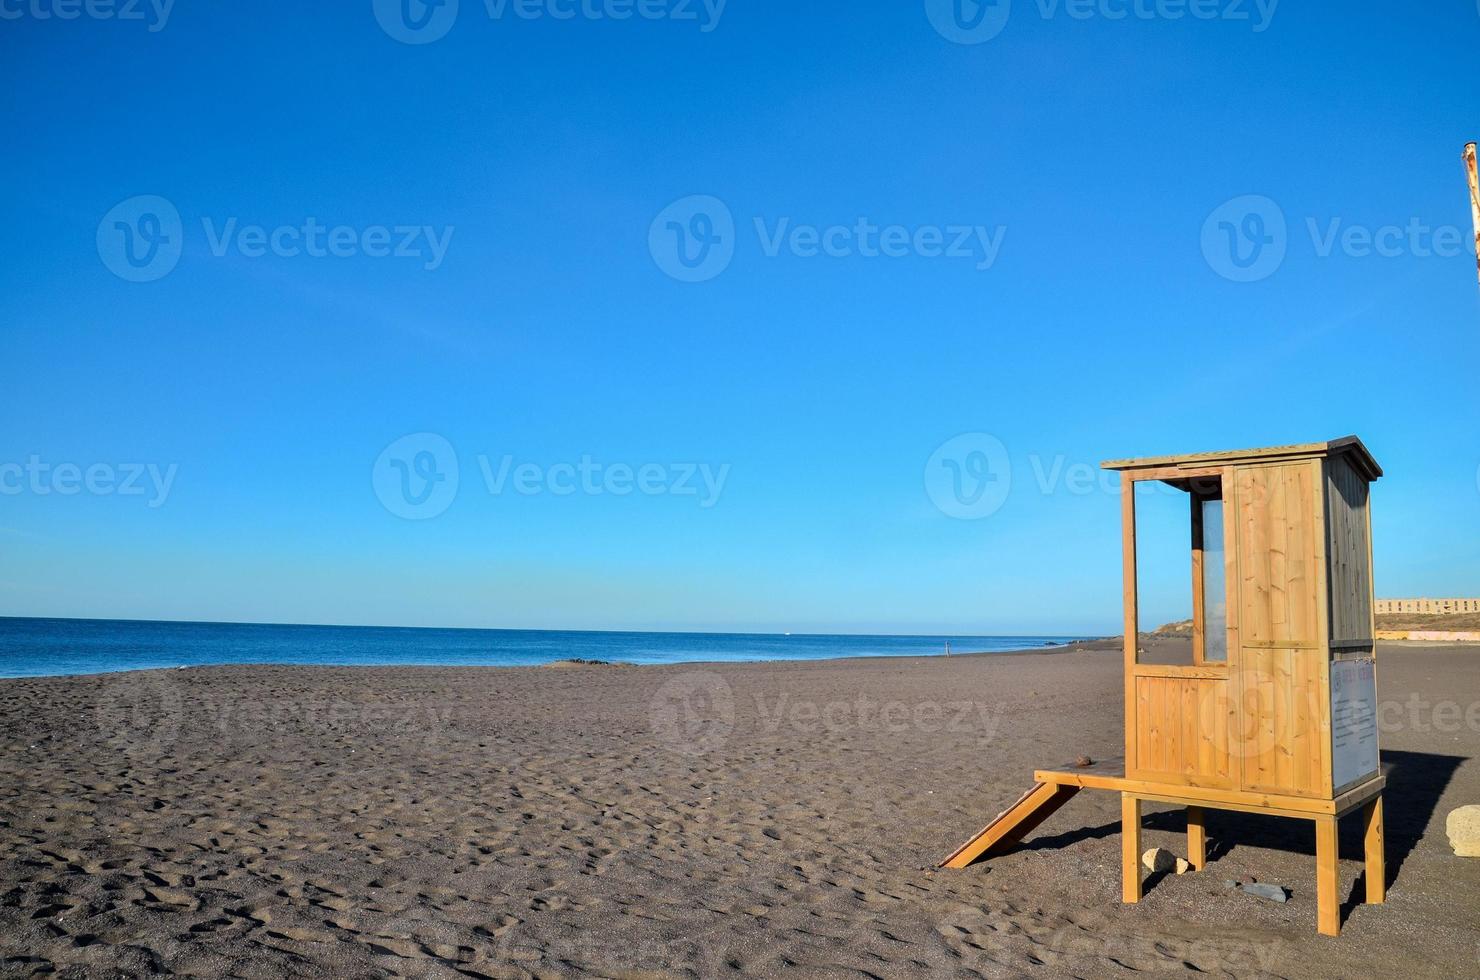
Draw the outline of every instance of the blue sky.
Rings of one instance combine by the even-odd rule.
[[[928,632],[1115,632],[1119,625],[1118,509],[1113,484],[1076,481],[1103,458],[1362,436],[1389,473],[1374,492],[1378,592],[1385,595],[1480,595],[1480,409],[1473,393],[1480,312],[1459,151],[1480,133],[1473,81],[1480,12],[1469,0],[1413,5],[1202,2],[1198,19],[1172,0],[1085,4],[1028,0],[987,9],[965,45],[946,38],[954,11],[931,3],[795,4],[648,0],[648,16],[617,20],[623,0],[515,8],[464,0],[430,43],[402,44],[368,3],[139,6],[144,19],[51,16],[65,0],[3,0],[0,238],[0,614],[464,626]],[[1186,569],[1174,559],[1148,572],[1143,617],[1170,618],[1186,603]]]

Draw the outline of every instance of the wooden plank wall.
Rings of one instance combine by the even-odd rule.
[[[1243,715],[1234,751],[1242,759],[1242,789],[1307,796],[1330,796],[1329,778],[1326,774],[1329,745],[1323,722],[1327,709],[1324,679],[1325,656],[1314,649],[1244,648],[1240,662],[1240,706]]]
[[[1373,593],[1368,511],[1369,503],[1369,485],[1344,458],[1336,457],[1326,461],[1326,511],[1330,576],[1330,639],[1333,647],[1372,647]]]
[[[1316,488],[1321,464],[1304,462],[1290,465],[1240,467],[1236,472],[1236,505],[1239,535],[1241,642],[1244,646],[1285,648],[1316,645],[1322,638],[1318,623],[1326,611],[1317,605],[1317,576],[1324,573],[1318,563],[1317,532],[1323,521],[1316,509],[1323,501]]]
[[[1206,787],[1235,788],[1238,774],[1230,753],[1230,729],[1236,718],[1235,704],[1229,695],[1227,679],[1165,676],[1137,676],[1135,705],[1137,777],[1164,782]]]
[[[1330,747],[1326,732],[1328,676],[1325,539],[1326,487],[1320,460],[1288,464],[1238,467],[1235,476],[1235,505],[1238,535],[1240,651],[1236,667],[1239,713],[1231,750],[1240,763],[1243,790],[1306,796],[1330,796]]]

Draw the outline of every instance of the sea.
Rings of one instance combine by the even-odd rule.
[[[529,666],[574,659],[637,664],[809,660],[854,657],[944,655],[948,642],[953,653],[994,652],[1061,646],[1087,636],[944,636],[773,634],[675,632],[625,632],[244,624],[0,617],[0,677],[65,675],[226,664]]]

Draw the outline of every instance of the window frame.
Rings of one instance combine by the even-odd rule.
[[[1135,484],[1142,482],[1164,482],[1188,494],[1190,499],[1190,544],[1199,544],[1202,527],[1201,500],[1215,497],[1225,502],[1223,526],[1224,539],[1225,643],[1227,658],[1222,661],[1206,661],[1203,548],[1191,547],[1193,584],[1193,662],[1189,664],[1144,664],[1139,661],[1139,641],[1127,643],[1127,668],[1137,676],[1203,677],[1213,679],[1226,679],[1231,675],[1236,655],[1235,629],[1236,547],[1236,527],[1228,508],[1229,492],[1233,484],[1233,469],[1229,467],[1194,468],[1159,467],[1122,471],[1123,489],[1129,499],[1124,505],[1127,535],[1126,545],[1133,553],[1137,546],[1135,507]],[[1128,557],[1126,569],[1134,578],[1127,590],[1127,628],[1139,628],[1139,617],[1132,609],[1139,597],[1139,564],[1132,553]]]

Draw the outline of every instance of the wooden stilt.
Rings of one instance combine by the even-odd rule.
[[[1187,840],[1188,861],[1194,870],[1202,871],[1206,863],[1206,848],[1205,811],[1200,807],[1187,807]]]
[[[1337,895],[1339,880],[1338,849],[1338,822],[1336,816],[1324,816],[1315,818],[1316,836],[1318,930],[1322,935],[1337,936],[1340,931],[1340,912]]]
[[[1385,849],[1383,799],[1380,794],[1364,806],[1366,903],[1371,904],[1381,904],[1385,902],[1386,883],[1385,878]]]
[[[1142,896],[1142,880],[1140,860],[1141,844],[1141,799],[1125,792],[1122,796],[1122,839],[1123,903],[1138,903]]]

